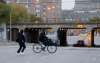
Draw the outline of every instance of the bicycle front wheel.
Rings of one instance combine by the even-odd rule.
[[[53,45],[47,47],[47,51],[50,53],[55,53],[57,50],[57,46]]]
[[[42,46],[39,44],[34,44],[33,47],[33,51],[36,53],[40,53],[42,50]]]

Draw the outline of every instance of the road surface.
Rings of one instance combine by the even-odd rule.
[[[16,52],[18,48],[18,46],[14,46],[16,45],[12,46],[0,46],[0,63],[100,63],[100,48],[82,48],[68,47],[59,47],[56,53],[54,54],[50,54],[46,51],[47,52],[42,52],[38,54],[33,52],[32,50],[32,46],[27,46],[27,48],[24,53],[23,55],[18,55]]]

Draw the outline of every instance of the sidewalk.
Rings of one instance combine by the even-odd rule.
[[[17,42],[11,41],[0,41],[0,46],[17,46],[19,44]],[[31,46],[34,44],[32,43],[26,43],[26,45]]]
[[[17,43],[9,41],[0,41],[0,46],[4,46],[11,45],[17,45]]]

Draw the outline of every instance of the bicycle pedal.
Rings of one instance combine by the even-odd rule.
[[[45,47],[43,47],[42,50],[45,51]]]

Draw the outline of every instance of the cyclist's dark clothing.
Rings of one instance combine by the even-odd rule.
[[[45,32],[42,32],[39,37],[39,41],[43,43],[45,46],[50,44],[52,41],[52,40],[48,38],[45,34]]]

